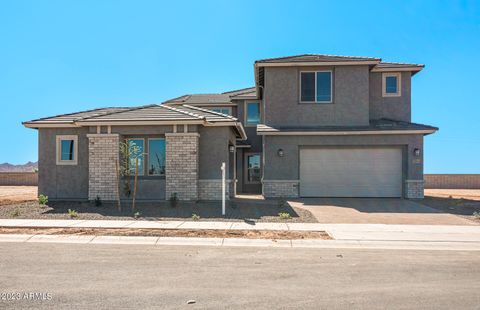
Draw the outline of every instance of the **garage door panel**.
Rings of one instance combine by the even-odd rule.
[[[330,148],[320,149],[300,149],[300,195],[306,197],[401,197],[402,185],[402,153],[400,148]]]

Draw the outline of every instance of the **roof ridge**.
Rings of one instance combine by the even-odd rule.
[[[205,112],[210,113],[216,115],[223,116],[233,120],[238,120],[238,119],[230,115],[206,109],[204,109],[200,107],[193,106],[186,104],[182,105],[188,108]]]
[[[106,114],[92,116],[79,118],[74,120],[74,122],[79,121],[90,119],[93,119],[97,117],[102,116],[110,115],[133,111],[150,107],[157,105],[155,104],[148,104],[150,105],[146,105],[134,107],[130,107],[124,110],[111,112],[112,113],[104,113]]]
[[[264,61],[273,60],[279,60],[296,57],[309,56],[317,56],[334,57],[347,58],[351,59],[356,58],[363,58],[373,60],[380,60],[381,62],[381,58],[376,57],[362,56],[348,56],[342,55],[322,54],[317,54],[309,53],[311,54],[305,54],[295,55],[280,57],[266,58],[264,59],[256,60],[255,63]]]
[[[159,104],[161,105],[156,105],[159,107],[166,108],[170,110],[185,114],[191,116],[195,117],[199,119],[205,120],[205,117],[202,117],[199,115],[192,113],[176,108],[175,108],[171,106],[165,105]]]

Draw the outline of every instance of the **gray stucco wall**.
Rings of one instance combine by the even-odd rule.
[[[63,128],[39,129],[39,194],[46,194],[52,199],[88,200],[88,140],[86,136],[89,133],[96,133],[96,127],[83,127],[81,128]],[[199,179],[221,179],[220,165],[223,160],[229,167],[227,171],[227,180],[233,173],[233,160],[228,156],[233,156],[233,153],[229,153],[228,144],[234,144],[236,139],[231,127],[198,127],[191,124],[188,128],[188,132],[200,132],[200,170]],[[56,135],[78,135],[78,165],[56,165]],[[165,199],[165,178],[161,176],[139,176],[137,191],[137,200],[150,200]],[[165,133],[173,132],[173,126],[112,126],[112,133],[119,133],[122,140],[133,137],[144,138],[164,137]],[[106,132],[106,127],[101,127],[102,134]],[[183,126],[178,126],[178,131],[183,131]],[[130,178],[132,186],[133,192],[133,178]],[[126,198],[122,191],[122,197]]]
[[[221,172],[220,168],[223,161],[229,167],[230,155],[228,147],[232,137],[232,130],[228,127],[201,127],[199,131],[200,135],[199,148],[199,179],[221,179]],[[230,169],[227,169],[226,179],[230,179]]]
[[[73,199],[84,200],[88,199],[88,140],[86,136],[88,132],[88,128],[46,128],[38,130],[39,134],[39,170],[38,193],[46,195],[51,199]],[[77,165],[56,165],[56,135],[78,135],[78,160]]]
[[[367,125],[369,121],[369,66],[339,66],[337,67],[265,67],[265,90],[264,94],[265,108],[265,121],[267,125],[280,126],[314,126],[341,125],[345,126],[356,125]],[[333,70],[333,103],[329,104],[309,103],[299,103],[300,84],[299,79],[301,71],[311,71],[314,70]]]
[[[404,178],[411,180],[423,180],[423,135],[367,135],[363,136],[266,136],[264,155],[267,159],[264,168],[264,180],[299,180],[299,147],[352,146],[401,146],[404,150],[403,158],[404,160]],[[421,154],[418,158],[413,155],[413,150],[416,148],[420,149]],[[280,158],[277,154],[277,149],[284,149],[284,156]]]
[[[411,72],[401,72],[401,96],[397,97],[382,97],[382,72],[370,72],[370,118],[373,119],[387,118],[397,120],[411,122]]]

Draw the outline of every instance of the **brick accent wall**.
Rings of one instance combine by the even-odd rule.
[[[406,180],[405,183],[406,193],[406,198],[413,199],[423,199],[424,197],[424,181],[422,180]]]
[[[263,195],[267,198],[278,198],[282,197],[289,198],[295,198],[299,196],[298,185],[299,187],[299,181],[295,180],[263,180]]]
[[[200,200],[221,200],[222,188],[222,179],[200,179],[198,182],[198,192]],[[233,194],[232,190],[233,186],[232,180],[226,180],[226,199],[228,200]]]
[[[480,189],[480,174],[424,174],[425,188],[444,189]]]
[[[119,134],[88,134],[89,144],[89,200],[94,200],[97,196],[104,201],[111,201],[117,199],[117,178],[116,163],[119,159]]]
[[[176,193],[179,200],[198,200],[198,174],[199,156],[198,152],[199,140],[199,133],[166,133],[166,140],[166,199],[169,199],[173,193]]]

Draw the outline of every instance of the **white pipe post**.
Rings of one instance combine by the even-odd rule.
[[[225,167],[225,162],[223,162],[221,167],[222,173],[222,215],[225,216],[225,189],[226,191],[225,182],[226,181],[225,178],[226,178],[225,173],[226,168]]]

